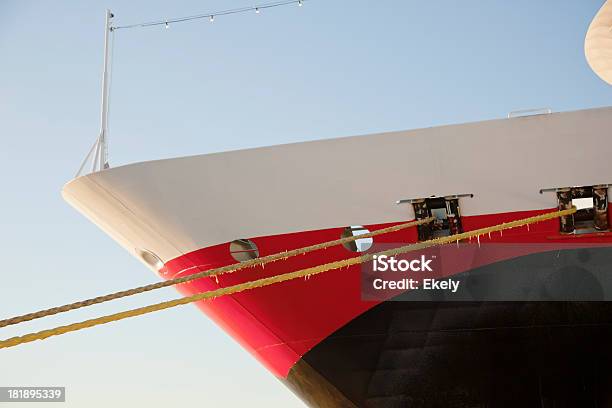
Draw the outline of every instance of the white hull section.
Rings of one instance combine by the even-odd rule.
[[[139,163],[106,170],[78,178],[67,184],[63,191],[64,198],[102,228],[133,254],[145,249],[154,253],[164,262],[194,250],[237,239],[353,225],[377,224],[413,219],[412,206],[395,204],[400,199],[472,193],[475,197],[461,199],[462,215],[476,215],[552,208],[558,206],[555,193],[539,193],[544,188],[603,184],[612,182],[612,107],[580,111],[523,117],[449,126],[300,143]]]

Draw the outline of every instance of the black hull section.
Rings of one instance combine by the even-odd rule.
[[[325,407],[351,406],[379,408],[404,407],[612,407],[612,302],[556,301],[508,302],[390,301],[381,304],[358,317],[326,339],[306,354],[290,373],[287,382],[309,405]],[[590,283],[594,275],[600,279],[606,267],[612,272],[612,250],[601,249],[565,251],[566,265],[552,267],[565,277],[569,267],[588,274]],[[517,265],[523,270],[533,263],[541,266],[545,261],[552,265],[557,254],[546,253],[511,260],[481,268],[478,272],[484,276],[511,273]],[[570,290],[577,283],[569,281]]]

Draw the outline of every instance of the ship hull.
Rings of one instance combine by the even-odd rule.
[[[350,267],[329,271],[322,274],[247,291],[209,301],[196,302],[197,306],[278,377],[286,378],[294,365],[307,353],[321,342],[353,320],[394,296],[394,292],[383,292],[379,298],[369,296],[367,278],[371,272],[359,264]],[[612,300],[612,281],[607,281],[609,258],[594,257],[600,265],[593,271],[593,278],[601,288],[601,293],[580,292],[579,298],[560,292],[545,299],[540,291],[556,275],[563,288],[570,288],[576,283],[564,271],[563,267],[575,267],[576,262],[561,256],[562,251],[605,251],[612,243],[612,233],[606,232],[573,236],[559,235],[559,220],[553,219],[533,225],[481,237],[457,249],[454,243],[438,256],[448,263],[439,268],[438,278],[469,276],[471,281],[461,285],[462,290],[446,300],[479,301],[512,300]],[[340,245],[329,248],[265,265],[215,277],[193,280],[176,287],[187,296],[353,257],[357,255]],[[226,243],[193,251],[166,263],[162,275],[169,280],[235,263]],[[342,234],[342,227],[322,230],[253,238],[260,255],[264,256],[336,239]],[[548,209],[463,218],[464,228],[472,230],[555,211]],[[378,236],[370,252],[417,242],[416,227]],[[436,299],[434,295],[448,291],[405,291],[403,296],[419,296],[420,301]],[[538,269],[529,264],[522,268],[514,267],[539,254],[550,254],[550,259],[536,257]],[[489,285],[478,293],[474,288],[476,276],[483,283],[502,283],[500,288]],[[500,270],[481,275],[473,274],[490,264]],[[399,224],[391,223],[364,226],[371,231]],[[530,290],[522,294],[523,287]],[[576,278],[586,278],[584,273]]]
[[[448,273],[464,289],[454,294],[444,290],[406,291],[387,300],[364,300],[364,270],[359,266],[237,294],[229,298],[198,302],[199,307],[237,340],[308,404],[317,407],[405,407],[541,406],[546,407],[599,406],[610,399],[612,363],[612,281],[609,272],[612,265],[612,234],[605,233],[582,237],[569,243],[565,237],[551,238],[558,222],[553,221],[506,232],[504,236],[483,237],[480,243],[465,244],[475,258]],[[344,248],[338,247],[257,268],[181,284],[179,290],[189,295],[350,257]],[[275,242],[289,249],[300,243],[319,242],[341,232],[332,230],[257,239],[259,246],[273,248]],[[194,265],[222,266],[211,261],[220,254],[220,247],[198,250],[187,256],[193,267],[187,267],[185,258],[168,263],[169,268],[184,268],[173,277],[195,273]],[[408,230],[380,240],[402,242],[413,237],[416,232]],[[496,216],[494,223],[526,215],[505,214]],[[500,282],[505,283],[492,294],[490,289]],[[465,256],[465,249],[457,249],[459,256]],[[442,256],[457,258],[451,251]]]
[[[582,111],[302,143],[149,162],[109,169],[72,180],[62,191],[66,199],[163,279],[171,279],[236,263],[231,244],[246,239],[257,248],[255,255],[260,257],[341,238],[349,226],[361,226],[372,231],[419,218],[416,208],[404,199],[432,197],[459,201],[461,230],[470,231],[557,210],[560,204],[555,188],[580,186],[607,197],[612,168],[612,145],[608,136],[612,125],[612,107]],[[612,234],[606,226],[581,235],[560,230],[568,225],[552,220],[479,238],[478,244],[510,245],[509,250],[492,252],[478,259],[454,255],[451,267],[445,267],[437,277],[464,280],[463,287],[475,289],[474,282],[515,282],[512,296],[483,297],[467,290],[460,300],[436,297],[414,299],[418,292],[404,291],[404,299],[364,297],[364,271],[359,265],[200,302],[195,305],[312,406],[459,406],[506,406],[514,402],[532,406],[538,389],[540,406],[569,406],[588,397],[600,404],[606,401],[608,358],[604,345],[610,342],[607,300],[612,300],[607,272],[612,263],[605,247],[612,245]],[[326,249],[212,278],[197,279],[176,286],[183,295],[190,295],[358,256],[341,245]],[[418,242],[420,232],[414,227],[374,237],[373,250]],[[612,220],[612,212],[605,201],[597,211],[598,220]],[[529,287],[533,296],[515,297],[521,287]],[[586,291],[568,290],[577,285]]]

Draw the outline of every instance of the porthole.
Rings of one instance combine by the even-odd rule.
[[[343,246],[348,250],[354,252],[364,252],[371,248],[373,242],[373,238],[370,237],[366,238],[359,238],[353,241],[349,242],[343,243]],[[370,231],[362,226],[350,226],[345,228],[344,229],[340,238],[345,238],[357,236],[370,233]]]
[[[239,239],[231,242],[230,245],[230,254],[236,261],[240,262],[244,262],[250,260],[255,259],[259,257],[259,252],[257,247],[255,243],[248,239]]]

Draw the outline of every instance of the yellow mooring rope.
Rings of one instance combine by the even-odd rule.
[[[248,290],[267,286],[303,277],[307,277],[325,272],[363,263],[370,261],[375,256],[387,255],[392,256],[412,251],[472,238],[491,233],[528,225],[576,213],[576,207],[567,210],[557,211],[458,234],[434,239],[380,252],[329,263],[284,274],[272,276],[190,296],[99,317],[67,325],[15,337],[0,341],[0,349],[7,348],[79,330],[154,312],[198,301],[237,293]]]
[[[250,260],[243,262],[209,270],[173,279],[113,293],[52,308],[17,316],[0,321],[0,328],[65,312],[129,296],[179,284],[211,276],[216,276],[233,272],[250,267],[262,266],[275,261],[288,258],[337,245],[340,245],[362,239],[398,231],[431,222],[434,218],[430,217],[422,220],[405,223],[350,237],[335,240],[287,251],[282,252],[263,257]],[[186,269],[181,272],[200,267],[195,266]]]

